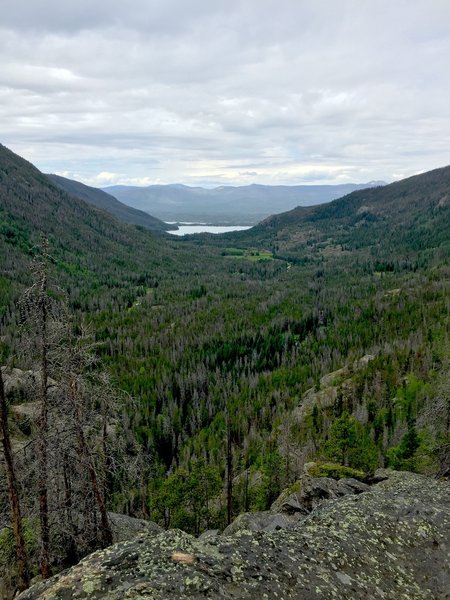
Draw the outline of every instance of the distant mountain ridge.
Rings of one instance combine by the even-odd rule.
[[[372,248],[373,255],[388,260],[391,252],[405,255],[450,244],[450,165],[380,187],[355,191],[341,198],[320,206],[298,207],[286,212],[270,216],[248,231],[229,234],[236,242],[252,244],[258,243],[275,248],[282,254],[292,256],[312,256],[316,253],[331,252],[336,256],[340,253]]]
[[[417,217],[425,213],[431,209],[448,208],[450,204],[450,165],[417,175],[386,185],[382,188],[376,187],[357,190],[332,202],[320,206],[310,207],[297,207],[292,210],[269,217],[261,225],[267,227],[290,225],[297,223],[325,221],[329,219],[334,219],[335,225],[349,225],[361,222],[372,222],[389,219],[391,224],[397,221],[401,224],[412,225]]]
[[[176,227],[168,224],[153,216],[148,213],[126,205],[107,192],[61,176],[53,174],[47,174],[47,177],[60,188],[69,193],[98,208],[105,210],[123,222],[135,225],[139,225],[153,231],[166,231],[176,229]]]
[[[154,185],[146,187],[126,186],[121,185],[103,188],[103,190],[111,194],[125,204],[152,214],[166,221],[204,222],[218,224],[243,224],[253,225],[271,215],[290,210],[298,206],[310,206],[324,203],[346,195],[356,190],[383,185],[383,182],[372,182],[365,184],[313,185],[289,186],[285,185],[273,186],[254,184],[246,186],[222,186],[211,189],[199,187],[191,187],[180,184],[162,185]]]

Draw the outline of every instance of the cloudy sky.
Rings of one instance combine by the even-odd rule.
[[[450,163],[450,0],[1,0],[0,43],[0,142],[37,165],[42,171],[58,173],[93,185],[170,183],[179,182],[194,185],[265,183],[278,184],[361,182],[377,179],[389,181]]]

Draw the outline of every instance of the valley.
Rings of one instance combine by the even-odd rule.
[[[221,235],[199,234],[184,237],[127,224],[71,195],[17,155],[0,146],[0,317],[1,321],[0,360],[9,378],[12,368],[39,370],[39,351],[23,352],[23,317],[17,301],[33,283],[32,260],[41,253],[41,234],[48,240],[50,294],[55,304],[70,311],[74,336],[88,329],[96,359],[83,376],[93,379],[106,371],[120,401],[112,403],[108,417],[108,445],[125,439],[121,457],[111,449],[110,461],[119,465],[104,476],[108,509],[197,535],[207,529],[224,529],[240,512],[266,511],[284,489],[296,484],[309,461],[353,469],[363,479],[382,467],[448,476],[450,421],[450,201],[450,166],[381,187],[359,190],[326,204],[299,208],[267,218],[250,229]],[[10,410],[15,442],[27,440],[21,423],[20,411]],[[33,388],[9,399],[13,408],[32,401]],[[64,374],[56,360],[49,373],[59,386]],[[6,484],[2,477],[1,505],[6,506]],[[90,441],[97,451],[100,428]],[[2,510],[0,528],[7,524],[7,512]],[[21,486],[27,486],[25,471],[19,474]],[[28,502],[30,519],[36,514]]]

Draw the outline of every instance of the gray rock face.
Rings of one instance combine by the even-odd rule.
[[[5,395],[10,398],[15,396],[19,397],[24,394],[24,390],[31,385],[36,383],[36,379],[35,374],[31,371],[26,371],[16,368],[9,369],[4,366],[1,367],[4,380]]]
[[[369,490],[369,486],[353,478],[348,478],[336,480],[326,477],[319,477],[317,478],[307,477],[303,479],[304,483],[300,492],[300,497],[302,504],[306,509],[311,510],[320,504],[324,500],[331,499],[350,494],[358,494]]]
[[[209,540],[218,536],[219,534],[219,530],[217,529],[213,530],[207,530],[202,533],[199,537],[198,539],[201,540]]]
[[[232,535],[239,531],[274,531],[285,528],[292,528],[325,500],[334,499],[344,495],[361,493],[371,489],[368,485],[352,478],[337,480],[324,477],[312,477],[305,475],[296,485],[297,491],[285,490],[274,502],[269,511],[246,513],[240,515],[224,530],[223,535]]]
[[[38,389],[41,381],[41,376],[39,372],[30,370],[24,371],[18,368],[14,368],[10,369],[4,366],[1,367],[3,376],[6,396],[11,403],[18,403],[29,402],[35,399],[35,390]],[[48,392],[51,396],[57,392],[57,382],[49,377],[48,382]]]
[[[189,598],[232,599],[366,599],[407,600],[448,598],[450,587],[448,556],[450,545],[450,501],[449,484],[408,473],[390,473],[388,479],[371,487],[366,493],[335,498],[321,504],[293,528],[270,532],[241,531],[230,537],[218,536],[210,540],[200,540],[175,529],[157,535],[144,533],[133,540],[117,544],[89,556],[73,568],[47,581],[34,586],[20,596],[20,600],[68,600],[74,598],[98,600],[141,599],[165,600]]]
[[[126,515],[111,512],[107,514],[110,519],[114,542],[120,542],[130,540],[134,538],[138,535],[144,532],[155,535],[160,534],[163,530],[159,525],[151,521],[130,517]]]
[[[260,511],[262,512],[244,513],[240,515],[224,530],[223,535],[225,536],[232,535],[240,531],[275,531],[277,530],[291,527],[297,523],[300,517],[296,514],[292,515],[272,512],[273,511]]]

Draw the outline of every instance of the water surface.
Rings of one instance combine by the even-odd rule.
[[[190,234],[205,233],[204,232],[216,234],[225,233],[229,232],[236,231],[246,230],[251,228],[251,226],[242,226],[238,225],[230,226],[224,226],[201,224],[181,224],[178,226],[178,230],[172,231],[167,232],[174,235],[182,236]]]

